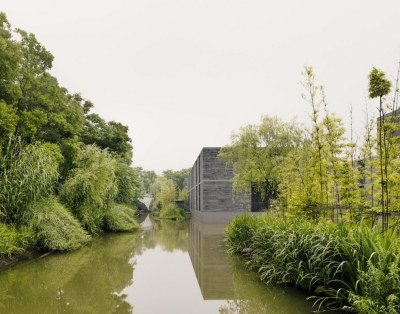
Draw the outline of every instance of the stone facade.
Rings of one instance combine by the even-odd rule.
[[[211,148],[207,147],[202,149],[188,176],[188,183],[189,205],[191,212],[195,211],[214,212],[242,212],[250,210],[250,196],[241,199],[233,201],[232,188],[232,184],[231,180],[233,176],[233,172],[232,167],[226,167],[224,162],[220,161],[217,157],[221,147],[215,147]]]

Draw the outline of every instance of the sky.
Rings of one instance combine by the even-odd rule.
[[[229,144],[231,133],[248,124],[259,124],[262,115],[277,116],[287,122],[294,117],[306,127],[310,125],[310,106],[300,97],[304,90],[301,83],[304,65],[313,66],[318,84],[324,86],[330,110],[342,117],[348,130],[350,125],[349,110],[353,106],[354,129],[361,141],[366,105],[376,114],[379,100],[367,100],[368,75],[372,67],[383,69],[391,79],[396,77],[400,55],[400,38],[399,23],[400,1],[336,0],[273,0],[116,0],[112,1],[72,0],[66,1],[44,0],[2,0],[0,7],[14,28],[20,28],[35,34],[37,38],[55,57],[51,72],[70,93],[78,93],[95,104],[93,111],[108,121],[114,120],[128,126],[134,149],[132,166],[156,171],[159,175],[166,169],[178,170],[192,166],[203,147],[217,147]]]

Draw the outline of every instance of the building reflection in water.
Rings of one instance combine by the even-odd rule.
[[[206,224],[192,218],[189,227],[188,248],[189,254],[204,300],[225,300],[234,299],[234,291],[232,275],[232,266],[227,260],[224,251],[222,240],[224,230],[227,224]]]
[[[246,269],[243,260],[240,256],[231,256],[224,253],[223,241],[223,234],[226,224],[207,224],[192,218],[189,225],[188,249],[190,257],[197,279],[204,300],[227,300],[218,310],[220,314],[232,314],[243,313],[254,314],[258,313],[279,314],[300,314],[311,313],[313,301],[305,301],[307,295],[291,286],[281,285],[276,286],[272,285],[267,286],[261,281],[260,281],[256,272]]]

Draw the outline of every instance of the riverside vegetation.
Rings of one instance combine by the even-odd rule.
[[[393,85],[386,77],[384,72],[373,67],[368,77],[369,82],[368,91],[371,99],[379,98],[378,119],[372,117],[366,105],[363,144],[358,146],[354,135],[352,109],[349,141],[345,138],[346,131],[342,120],[329,110],[323,86],[317,86],[312,67],[305,67],[303,85],[306,91],[303,97],[310,104],[312,128],[308,131],[294,120],[288,123],[274,117],[263,116],[261,125],[248,125],[232,135],[232,144],[222,148],[219,158],[233,165],[234,173],[233,191],[236,196],[249,193],[249,183],[264,196],[270,199],[270,214],[258,217],[241,216],[234,219],[226,229],[225,240],[229,252],[242,254],[249,266],[257,270],[260,279],[268,283],[291,283],[314,294],[319,310],[324,306],[367,314],[390,313],[400,313],[400,240],[399,236],[400,142],[394,131],[400,129],[399,119],[397,115],[399,74]],[[389,98],[393,86],[393,94]]]
[[[115,121],[107,122],[96,114],[90,112],[93,105],[90,101],[83,99],[80,94],[71,94],[63,87],[59,86],[57,79],[49,73],[54,56],[39,43],[34,34],[30,34],[20,29],[12,30],[5,13],[0,13],[0,257],[11,256],[28,248],[43,248],[47,250],[66,250],[75,249],[90,240],[90,236],[96,235],[104,231],[125,231],[134,229],[139,226],[134,217],[136,210],[136,203],[143,193],[139,179],[134,169],[130,167],[132,154],[132,148],[127,127]]]
[[[183,169],[179,171],[165,170],[162,176],[158,176],[149,187],[150,191],[154,197],[150,205],[150,208],[155,216],[165,219],[181,219],[185,218],[185,211],[181,208],[177,208],[175,201],[182,201],[186,207],[188,204],[187,177],[190,171],[190,168],[186,169]]]

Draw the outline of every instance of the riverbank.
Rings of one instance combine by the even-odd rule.
[[[397,313],[400,309],[398,300],[400,295],[400,239],[395,233],[381,233],[378,228],[371,228],[362,224],[355,226],[343,224],[334,224],[327,221],[316,222],[297,218],[282,219],[268,216],[250,217],[245,214],[235,218],[227,227],[224,240],[229,252],[241,254],[249,266],[257,271],[261,280],[267,283],[290,283],[312,294],[319,305],[327,304],[332,308],[338,308],[357,311],[361,313]]]
[[[83,242],[80,246],[73,249],[60,250],[48,249],[42,247],[38,247],[35,238],[37,236],[33,231],[28,228],[22,228],[18,229],[9,225],[0,223],[0,272],[22,262],[46,256],[54,252],[70,251],[77,250],[86,244],[92,242],[92,240],[100,235],[107,233],[121,233],[133,231],[140,229],[140,224],[146,216],[143,212],[138,212],[137,216],[128,218],[130,222],[134,221],[135,228],[129,230],[125,230],[103,231],[96,235],[87,236],[87,241]]]
[[[22,252],[18,252],[14,254],[10,257],[4,256],[0,256],[0,273],[6,269],[10,266],[17,264],[17,263],[29,260],[40,257],[41,256],[46,253],[42,250],[38,251],[34,250],[26,250]]]
[[[158,220],[149,217],[153,227],[136,232],[122,233],[105,233],[95,238],[89,243],[78,250],[67,252],[55,252],[42,258],[33,259],[8,268],[0,276],[0,301],[1,313],[82,313],[129,313],[133,312],[144,313],[225,313],[310,314],[313,301],[305,301],[306,294],[289,286],[269,287],[258,281],[256,275],[245,267],[239,258],[226,255],[221,244],[224,225],[204,224],[194,219],[178,221]],[[154,296],[160,296],[163,302],[154,302]]]

